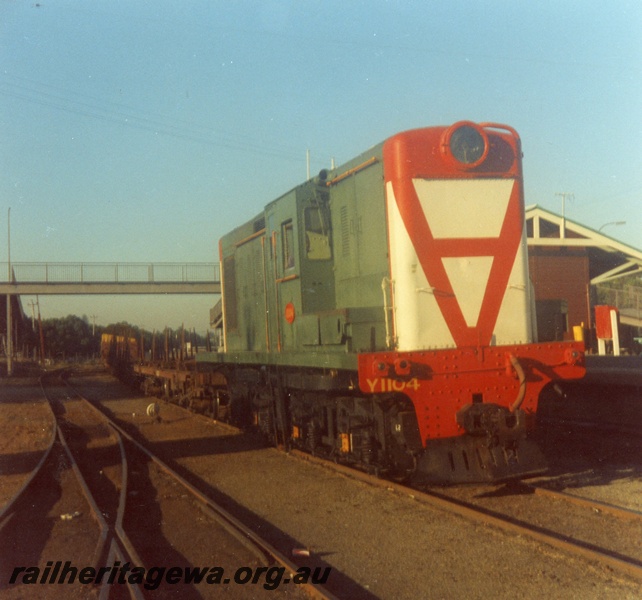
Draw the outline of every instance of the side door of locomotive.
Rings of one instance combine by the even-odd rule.
[[[296,334],[296,315],[301,312],[301,302],[299,228],[296,207],[296,193],[292,191],[268,205],[266,209],[266,259],[265,270],[270,346],[271,351],[293,350],[295,346]]]
[[[300,258],[301,264],[300,269],[301,283],[302,311],[307,315],[313,315],[320,312],[331,311],[336,307],[335,296],[333,251],[332,246],[332,228],[329,203],[329,194],[326,190],[312,184],[300,190],[298,205],[301,253]]]

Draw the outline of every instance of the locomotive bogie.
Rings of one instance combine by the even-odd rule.
[[[335,373],[331,381],[322,374],[305,373],[294,370],[279,372],[262,369],[242,369],[243,376],[237,381],[232,381],[229,387],[231,397],[232,417],[237,425],[255,427],[269,442],[289,448],[297,448],[329,459],[382,473],[405,477],[413,471],[416,464],[416,456],[423,450],[414,409],[410,401],[402,395],[389,394],[384,396],[362,395],[351,385],[346,386],[350,379]],[[248,412],[233,410],[235,406],[250,408]]]

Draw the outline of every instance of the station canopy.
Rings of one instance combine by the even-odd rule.
[[[606,234],[602,230],[609,226],[609,232],[624,222],[617,221],[605,223],[598,231],[536,205],[527,206],[525,213],[528,242],[528,247],[573,248],[582,248],[587,252],[589,260],[589,270],[590,284],[595,286],[608,283],[637,274],[642,276],[642,250],[629,246]],[[642,315],[638,306],[633,312],[631,325],[642,326]],[[621,315],[626,319],[626,314]]]

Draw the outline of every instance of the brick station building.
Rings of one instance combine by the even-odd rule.
[[[604,303],[618,307],[625,336],[631,340],[637,336],[642,325],[642,289],[629,286],[625,288],[617,285],[624,277],[636,274],[642,275],[642,251],[622,243],[612,237],[537,206],[526,207],[526,225],[528,241],[530,275],[535,291],[539,340],[544,341],[573,339],[575,326],[582,326],[589,335],[588,342],[594,341],[590,334],[594,326],[594,305]]]

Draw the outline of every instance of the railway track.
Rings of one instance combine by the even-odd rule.
[[[487,487],[466,486],[440,489],[414,489],[373,476],[293,449],[291,454],[303,460],[310,461],[377,486],[382,486],[481,523],[492,525],[511,534],[526,536],[539,542],[559,549],[573,556],[588,560],[642,582],[642,512],[536,485],[519,482]],[[639,433],[624,427],[624,432],[617,430],[618,435],[624,433],[640,440]],[[599,428],[596,424],[579,423],[583,428],[594,431]],[[616,425],[611,425],[605,430],[613,434]],[[551,506],[557,512],[551,513]]]
[[[26,478],[23,485],[3,507],[0,534],[0,554],[5,560],[0,562],[0,587],[3,597],[24,597],[25,591],[11,584],[11,578],[18,577],[29,569],[29,579],[35,583],[49,578],[55,571],[59,571],[63,563],[57,566],[48,557],[54,557],[62,545],[65,549],[64,560],[76,564],[89,565],[99,552],[104,540],[98,509],[87,502],[87,497],[67,452],[51,405],[43,400],[51,416],[51,443]],[[87,598],[87,587],[67,581],[67,585],[50,587],[47,594],[49,598]],[[40,393],[44,396],[47,379],[57,376],[49,373],[40,380]]]
[[[515,538],[515,542],[508,543],[508,547],[515,547],[515,552],[519,552],[518,547],[525,548],[523,541],[526,537],[536,540],[537,544],[528,544],[533,552],[538,556],[558,557],[554,560],[561,561],[560,557],[569,556],[568,564],[582,572],[584,568],[593,573],[593,577],[604,578],[608,580],[615,575],[626,574],[622,581],[628,580],[635,588],[633,581],[640,582],[634,565],[634,569],[631,573],[615,562],[610,565],[591,554],[584,553],[579,560],[572,560],[570,556],[579,556],[566,547],[551,542],[548,533],[560,538],[569,537],[552,524],[547,527],[541,523],[529,523],[527,518],[503,513],[501,498],[510,503],[519,502],[523,500],[536,498],[537,494],[513,488],[489,488],[485,490],[477,489],[478,498],[471,492],[472,498],[467,498],[470,506],[466,506],[467,499],[463,497],[457,498],[433,498],[430,502],[426,500],[428,490],[421,491],[413,490],[385,481],[374,479],[352,469],[340,467],[326,461],[316,461],[326,470],[344,473],[353,479],[363,478],[372,487],[387,488],[398,492],[388,497],[401,496],[410,497],[421,502],[412,501],[409,505],[405,500],[389,500],[390,504],[398,507],[403,511],[411,511],[419,516],[423,520],[417,520],[417,526],[428,532],[430,544],[434,544],[432,526],[425,523],[432,523],[434,519],[453,523],[454,532],[458,530],[469,532],[475,537],[478,533],[484,531],[486,526],[480,528],[472,524],[483,523],[495,529],[509,532],[509,538]],[[162,421],[156,424],[152,423],[148,417],[140,414],[142,399],[123,400],[123,396],[119,395],[110,400],[103,402],[98,388],[94,388],[89,393],[95,403],[104,405],[107,411],[127,427],[127,431],[136,431],[137,438],[149,440],[155,450],[159,451],[168,460],[174,465],[180,466],[184,475],[201,487],[201,483],[206,483],[204,489],[208,489],[207,482],[213,481],[207,473],[212,473],[211,467],[199,468],[202,463],[199,459],[202,455],[206,463],[210,457],[218,457],[215,463],[231,462],[235,464],[247,464],[247,468],[252,472],[250,464],[256,462],[262,464],[276,461],[276,455],[286,456],[284,453],[275,453],[274,450],[266,449],[266,459],[235,461],[235,455],[239,452],[246,452],[247,448],[244,442],[241,450],[240,442],[229,427],[225,426],[223,430],[230,429],[228,433],[216,432],[220,424],[216,424],[204,417],[188,417],[186,410],[174,405],[165,407],[161,404]],[[328,548],[327,541],[325,547],[319,535],[312,536],[306,535],[307,542],[315,555],[322,556],[324,552],[323,548]],[[441,510],[448,510],[449,513],[463,515],[470,524],[464,522],[457,519],[444,519],[438,516],[439,512],[426,510],[422,505],[428,505],[437,507]],[[194,452],[183,453],[175,444],[174,439],[190,439],[190,430],[194,436],[193,443],[197,445]],[[328,516],[331,513],[335,523],[342,523],[339,513],[339,509],[333,505],[328,505],[332,508],[325,509],[325,504],[319,496],[319,503],[321,510],[317,511],[317,518],[327,511]],[[529,508],[527,504],[521,504],[523,511],[544,512],[550,511],[553,502],[552,498],[539,497],[543,509]],[[363,487],[345,483],[343,487],[350,496],[344,498],[343,505],[347,499],[349,504],[356,501],[351,499],[355,493],[360,499],[365,492],[358,491]],[[258,504],[247,503],[247,507],[254,506],[255,512],[260,505],[262,514],[262,508],[271,502],[279,502],[279,493],[269,492],[266,488],[266,496],[264,501]],[[221,480],[223,493],[229,498],[236,499],[237,495],[231,491],[238,486],[226,475],[225,480]],[[294,472],[297,461],[288,458],[277,460],[279,464],[287,462],[292,465],[288,469],[288,478],[299,478]],[[320,482],[329,482],[325,485],[333,485],[329,483],[337,479],[335,475],[324,475],[317,473]],[[504,538],[499,533],[488,530],[482,537],[493,538],[499,535],[500,539]],[[273,522],[285,532],[293,531],[278,521]],[[298,509],[296,504],[291,507],[293,518],[297,520]],[[362,580],[356,578],[353,571],[343,571],[349,576],[355,577],[355,581],[363,584]],[[551,552],[546,550],[546,546],[550,546],[560,548],[560,552]],[[617,554],[617,550],[605,548],[607,554]],[[339,563],[343,560],[340,556],[338,562],[333,559],[331,563],[339,568]],[[258,454],[258,445],[256,449],[250,448],[250,455]],[[304,472],[319,471],[315,468],[300,469]],[[312,457],[303,454],[305,461],[315,461]],[[399,547],[395,546],[390,548],[391,553],[400,551]],[[195,468],[194,474],[200,473],[195,477],[191,477],[191,468]],[[335,586],[334,590],[340,597],[344,597]],[[191,418],[194,422],[185,428],[181,423],[192,423]],[[278,472],[265,476],[279,477]],[[447,490],[436,490],[437,495],[441,494]],[[359,519],[358,513],[355,514],[349,518]],[[218,488],[219,477],[215,476],[217,481],[214,485]],[[506,526],[502,526],[502,521],[510,523]],[[634,529],[630,537],[637,536]],[[214,474],[222,467],[214,468]],[[293,535],[299,537],[296,528]],[[384,497],[379,493],[372,492],[372,494]],[[177,435],[173,430],[178,425]],[[420,556],[416,554],[417,560],[421,562]],[[544,574],[548,571],[543,570],[538,572]],[[632,527],[637,527],[634,519]],[[461,488],[470,491],[474,488]],[[386,518],[381,524],[388,523]],[[240,479],[245,480],[239,472]],[[629,558],[636,559],[635,554]],[[372,560],[363,562],[370,564]],[[316,518],[310,514],[310,519]],[[383,515],[389,514],[384,510]],[[278,545],[283,548],[279,540]],[[630,597],[623,594],[621,597]],[[576,513],[577,518],[582,517]],[[333,527],[329,521],[328,526]],[[297,453],[291,453],[292,457]],[[488,497],[480,497],[484,494]],[[521,525],[522,529],[516,528]],[[596,542],[594,546],[599,547]],[[194,432],[199,429],[199,433]],[[182,411],[185,415],[181,416]],[[529,527],[533,530],[528,531]]]
[[[109,568],[118,563],[145,566],[124,530],[123,521],[127,497],[128,479],[128,461],[121,436],[102,419],[98,418],[80,398],[71,396],[66,389],[57,386],[44,390],[56,416],[58,427],[58,435],[73,470],[100,531],[95,551],[88,565],[98,573],[103,568]],[[119,586],[126,586],[129,597],[143,599],[142,585],[130,582],[125,576]],[[100,598],[108,598],[112,596],[113,583],[109,583],[109,572],[107,578],[96,585],[102,585]],[[80,515],[74,511],[60,516],[68,520]],[[122,596],[123,589],[115,589],[113,595]]]
[[[83,529],[83,551],[80,555],[68,552],[61,560],[55,560],[49,540],[42,540],[35,552],[23,552],[22,564],[38,565],[41,582],[57,581],[67,562],[84,571],[87,585],[78,586],[81,575],[71,588],[57,589],[65,597],[129,598],[164,597],[198,598],[219,597],[221,584],[229,597],[247,598],[249,582],[253,597],[280,597],[288,590],[287,597],[333,598],[322,587],[305,577],[307,571],[283,555],[185,480],[83,397],[68,387],[43,386],[56,418],[58,441],[30,477],[29,481],[3,510],[8,527],[2,527],[3,548],[9,547],[21,531],[29,530],[38,506],[34,499],[46,486],[42,479],[73,473],[74,477],[59,482],[58,489],[77,488],[71,510],[61,514],[50,534],[59,538],[65,525]],[[11,576],[16,582],[30,583],[23,570],[4,574],[3,583]],[[73,579],[68,568],[65,583]],[[284,586],[291,581],[302,585]]]
[[[313,462],[342,474],[414,499],[442,510],[457,514],[474,522],[495,527],[511,535],[524,536],[538,542],[558,549],[574,557],[587,560],[642,583],[642,513],[606,503],[520,482],[500,486],[486,487],[469,486],[437,489],[415,489],[402,484],[379,479],[369,474],[296,451],[291,452],[301,460]]]
[[[155,483],[157,496],[163,494],[171,499],[173,504],[166,517],[181,515],[180,522],[174,525],[179,530],[188,512],[188,506],[176,506],[176,503],[198,505],[193,519],[199,522],[199,530],[205,517],[241,545],[249,555],[242,560],[242,567],[236,569],[235,576],[242,570],[240,586],[246,582],[247,574],[252,569],[252,583],[261,583],[268,592],[273,592],[272,585],[265,578],[268,572],[286,574],[279,582],[288,583],[297,577],[301,566],[281,553],[221,506],[190,483],[88,400],[74,390],[74,394],[101,420],[109,424],[122,441],[121,446],[128,446],[128,455],[134,454],[133,464],[137,478],[137,489],[133,491],[138,498],[141,491],[141,474],[145,469],[149,480],[165,479],[164,484]],[[124,497],[121,493],[121,503],[118,508],[119,518],[116,530],[135,564],[144,564],[149,558],[132,555],[132,550],[136,544],[122,535],[123,529]],[[299,587],[311,597],[319,599],[330,599],[335,598],[320,585],[313,583],[302,583]],[[149,537],[149,531],[139,525],[137,533],[131,536],[132,540],[137,538],[139,545],[157,545],[155,536]],[[128,520],[132,523],[146,520],[148,504],[141,499],[137,503],[140,510]],[[199,532],[209,541],[216,538],[220,544],[221,533],[218,531],[210,534]],[[244,589],[240,588],[242,598],[246,596]],[[182,598],[189,597],[182,591]],[[234,583],[227,578],[227,583]],[[189,544],[194,540],[186,540]]]

